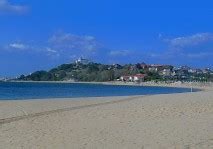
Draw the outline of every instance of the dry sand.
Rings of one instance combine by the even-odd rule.
[[[164,149],[181,148],[213,149],[213,90],[192,93],[187,93],[164,95],[142,96],[120,97],[114,97],[92,98],[77,100],[67,100],[63,99],[57,100],[39,100],[17,101],[0,101],[0,148],[4,149],[15,148],[45,148],[55,149],[64,148],[87,148],[96,149],[105,148],[109,149],[113,148],[132,149],[160,148]]]

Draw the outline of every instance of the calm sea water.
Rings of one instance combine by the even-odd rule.
[[[58,98],[65,98],[84,97],[117,96],[138,95],[159,94],[180,93],[186,92],[190,92],[190,89],[177,88],[159,87],[154,87],[132,86],[121,86],[105,85],[91,84],[63,83],[22,83],[4,82],[0,82],[0,100],[6,100],[27,99],[37,99]]]

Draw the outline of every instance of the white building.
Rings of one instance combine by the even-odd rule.
[[[147,75],[141,74],[137,74],[135,75],[125,76],[121,76],[120,79],[121,81],[134,82],[143,82],[146,76]]]
[[[147,75],[141,74],[137,74],[133,76],[134,83],[135,82],[144,82],[144,80],[146,76]]]
[[[85,59],[81,57],[74,62],[77,64],[84,64],[85,65],[90,63],[91,62],[87,59]]]
[[[165,76],[171,76],[172,72],[171,69],[163,69],[160,73],[160,75]]]

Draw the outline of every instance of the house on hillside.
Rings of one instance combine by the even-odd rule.
[[[146,75],[144,74],[137,74],[133,76],[134,83],[135,82],[144,82]]]
[[[195,73],[198,74],[203,74],[203,70],[199,69],[194,69],[196,70]]]
[[[210,68],[206,68],[202,70],[203,72],[203,74],[210,74],[211,73],[211,69]]]
[[[167,68],[164,69],[159,72],[159,75],[167,77],[172,75],[172,70]]]
[[[162,70],[163,70],[164,66],[165,65],[161,65],[153,64],[149,66],[148,70],[151,72],[158,72]]]
[[[132,82],[133,81],[133,77],[129,75],[125,76],[121,76],[120,79],[121,81],[128,82]]]
[[[122,76],[120,78],[121,81],[128,82],[144,82],[146,75],[144,74],[138,74],[134,75]]]
[[[196,69],[192,69],[192,68],[187,71],[190,73],[196,73]]]

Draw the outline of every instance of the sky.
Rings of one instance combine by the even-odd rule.
[[[0,77],[9,76],[17,76],[23,74],[28,74],[37,70],[47,70],[64,63],[69,63],[80,57],[86,58],[96,62],[109,64],[120,63],[120,64],[145,62],[151,64],[171,64],[176,66],[185,65],[201,68],[208,67],[213,68],[213,0],[163,0],[159,1],[155,0],[83,0],[57,0],[0,0]]]

